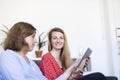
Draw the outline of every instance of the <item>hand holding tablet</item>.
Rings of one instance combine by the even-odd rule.
[[[77,69],[81,64],[82,60],[84,60],[84,59],[89,57],[91,55],[92,51],[90,48],[88,48],[83,56],[77,66]]]
[[[73,72],[72,74],[71,72],[71,76],[81,65],[82,67],[82,62],[85,58],[89,58],[92,52],[93,51],[89,48],[88,48],[82,57],[78,64],[75,68]]]

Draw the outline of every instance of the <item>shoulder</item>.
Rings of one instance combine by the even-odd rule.
[[[20,65],[21,60],[22,62],[22,57],[18,54],[15,52],[11,50],[5,50],[7,51],[2,51],[4,52],[0,53],[0,65],[5,66],[7,67],[8,65],[12,67],[12,66],[16,66]],[[6,64],[7,64],[7,65],[6,66]]]
[[[17,58],[17,55],[14,51],[10,50],[5,50],[7,51],[3,51],[0,55],[0,61],[9,61],[14,60],[14,62]]]
[[[45,63],[43,62],[47,63],[51,61],[53,57],[52,56],[50,52],[48,52],[42,56],[41,61],[41,62]]]
[[[51,57],[51,53],[49,52],[48,52],[44,54],[42,58],[42,59],[45,58]]]

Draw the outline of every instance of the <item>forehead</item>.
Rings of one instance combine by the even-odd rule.
[[[63,33],[56,31],[54,31],[54,33],[53,31],[51,35],[54,36],[58,35],[63,36]]]

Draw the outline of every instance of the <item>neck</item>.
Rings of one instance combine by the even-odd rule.
[[[21,51],[23,50],[19,51],[15,51],[22,56],[27,63],[31,63],[30,62],[27,56],[26,57],[27,52],[25,51]]]
[[[60,50],[54,50],[54,48],[51,52],[52,54],[55,58],[59,58],[60,56]]]
[[[62,68],[62,66],[60,58],[60,50],[52,50],[51,53],[54,58],[60,67]]]

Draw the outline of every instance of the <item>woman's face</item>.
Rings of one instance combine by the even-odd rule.
[[[51,33],[53,34],[50,36],[52,36],[51,39],[51,43],[53,48],[57,50],[61,50],[62,47],[63,49],[64,43],[64,35],[60,32],[55,31]]]
[[[29,47],[28,51],[34,50],[33,49],[35,45],[36,42],[37,44],[37,41],[35,37],[35,34],[37,33],[33,33],[33,34],[25,38],[25,40]]]

